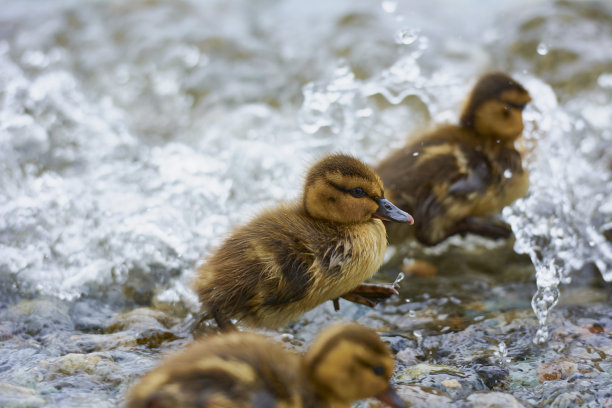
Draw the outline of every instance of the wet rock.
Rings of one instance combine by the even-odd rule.
[[[89,353],[97,351],[112,350],[121,348],[126,349],[132,349],[138,346],[137,338],[131,333],[127,332],[117,332],[119,333],[103,334],[79,334],[71,336],[68,340],[67,350],[76,353]]]
[[[76,329],[87,332],[102,332],[107,325],[114,313],[113,312],[108,305],[96,301],[86,300],[82,300],[73,304],[70,309],[70,315],[72,318]]]
[[[570,408],[575,407],[582,406],[589,400],[593,400],[586,393],[579,391],[569,391],[567,392],[563,392],[553,398],[550,402],[550,406],[562,408]]]
[[[494,362],[487,358],[480,358],[475,360],[471,363],[474,370],[483,381],[486,386],[490,389],[497,388],[506,388],[509,383],[509,370],[506,368],[498,366]]]
[[[147,308],[140,308],[118,315],[112,319],[107,329],[108,333],[126,332],[131,334],[138,345],[143,345],[149,348],[155,348],[160,347],[162,343],[172,341],[178,339],[180,335],[179,319],[170,316],[163,312]]]
[[[402,264],[402,271],[408,275],[413,275],[418,276],[424,278],[437,276],[438,271],[437,267],[433,264],[427,261],[416,259],[406,259]]]
[[[448,389],[458,388],[462,388],[461,384],[455,379],[450,379],[448,380],[443,380],[441,383],[441,385]]]
[[[406,404],[408,406],[412,408],[428,408],[432,407],[449,408],[454,406],[451,399],[438,390],[432,388],[416,385],[399,385],[395,387],[398,394]],[[353,407],[356,408],[387,408],[389,406],[377,400],[370,399],[356,403]]]
[[[422,352],[420,350],[413,348],[405,348],[397,353],[396,356],[397,361],[407,365],[415,365],[420,363],[424,357]]]
[[[474,393],[466,398],[467,403],[461,405],[462,407],[479,408],[524,408],[528,406],[523,403],[510,394],[498,392],[488,392],[484,393]]]
[[[69,306],[65,303],[56,299],[36,299],[34,300],[23,300],[16,304],[9,307],[8,313],[11,318],[17,321],[17,324],[20,330],[30,336],[37,337],[60,331],[69,331],[74,329],[74,324],[68,312]]]
[[[424,375],[438,374],[442,374],[446,373],[454,375],[462,375],[462,371],[455,367],[448,365],[440,365],[428,363],[421,363],[407,368],[401,373],[397,377],[399,381],[411,381],[416,379]]]
[[[83,354],[72,353],[59,357],[50,359],[40,362],[39,366],[46,371],[46,380],[54,380],[59,377],[70,376],[75,376],[81,374],[95,374],[104,371],[104,366],[112,368],[114,365],[113,359],[106,353],[95,353]]]
[[[126,279],[122,286],[122,292],[125,298],[132,301],[137,305],[147,306],[151,304],[160,283],[164,283],[171,277],[176,277],[178,270],[167,271],[158,265],[149,265],[147,269],[139,268],[134,268],[129,271]]]
[[[118,315],[113,318],[107,328],[107,332],[115,332],[123,330],[134,330],[147,329],[153,327],[158,327],[169,328],[177,324],[179,320],[161,311],[149,308],[138,308]]]
[[[475,391],[487,389],[481,379],[476,373],[471,370],[465,370],[449,365],[437,365],[426,363],[422,363],[407,368],[406,370],[397,377],[399,382],[410,382],[436,389],[443,392],[451,398],[455,400],[465,397]]]
[[[2,382],[0,385],[0,406],[7,408],[27,408],[40,407],[45,405],[46,401],[32,389],[27,388],[8,383]]]
[[[541,382],[548,381],[565,379],[578,370],[578,365],[574,362],[565,360],[555,361],[556,362],[546,363],[542,364],[538,372],[538,376]]]
[[[0,323],[0,342],[5,341],[13,337],[13,333],[14,329],[13,329],[12,325],[5,323]]]
[[[416,385],[401,385],[396,387],[396,389],[401,398],[411,407],[416,408],[421,408],[438,407],[442,408],[451,406],[452,400],[448,395],[436,389],[424,386]]]

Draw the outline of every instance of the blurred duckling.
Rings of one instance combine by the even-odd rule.
[[[307,311],[328,300],[333,300],[336,307],[338,297],[373,307],[379,299],[397,294],[397,288],[392,284],[375,285],[362,283],[373,275],[381,265],[387,245],[386,232],[381,219],[402,223],[413,223],[412,217],[395,206],[385,198],[382,182],[374,170],[354,157],[342,154],[334,154],[325,157],[312,166],[307,175],[301,200],[269,209],[235,231],[197,271],[194,286],[203,307],[203,319],[211,315],[222,330],[235,329],[230,318],[235,318],[248,326],[274,328],[292,321]]]
[[[412,230],[418,241],[431,247],[456,234],[472,233],[489,238],[508,238],[511,234],[510,226],[493,217],[501,212],[502,208],[524,195],[528,188],[528,171],[522,167],[521,155],[514,145],[524,129],[522,114],[524,108],[531,99],[528,91],[519,83],[504,73],[489,73],[480,78],[473,89],[464,106],[459,125],[443,126],[416,139],[381,162],[377,169],[387,189],[389,197],[402,209],[415,215],[415,229],[401,229],[387,225],[390,243],[396,243],[407,237]]]
[[[192,344],[182,351],[170,356],[159,366],[144,376],[131,390],[127,398],[126,408],[203,407],[227,408],[232,407],[301,407],[334,408],[349,407],[352,402],[365,398],[375,397],[392,407],[401,408],[407,407],[389,383],[394,367],[393,355],[374,331],[356,324],[334,326],[323,331],[303,357],[293,353],[259,334],[244,332],[233,332],[211,336]]]

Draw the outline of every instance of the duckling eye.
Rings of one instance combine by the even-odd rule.
[[[519,110],[519,111],[523,111],[526,106],[526,104],[517,104],[509,102],[506,102],[504,109],[505,111],[509,111],[513,108]]]
[[[383,366],[379,364],[372,367],[372,369],[375,375],[380,376],[384,375],[385,371]]]
[[[352,196],[356,198],[360,198],[366,195],[366,193],[363,189],[358,187],[359,188],[354,188],[347,191],[352,195]]]

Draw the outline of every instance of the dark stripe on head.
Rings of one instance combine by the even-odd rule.
[[[338,333],[327,341],[321,348],[317,350],[317,354],[311,356],[308,369],[312,370],[319,365],[324,358],[342,342],[345,341],[355,344],[364,346],[367,349],[381,355],[387,355],[389,352],[386,346],[375,332],[357,325],[349,325],[344,327],[342,331]]]

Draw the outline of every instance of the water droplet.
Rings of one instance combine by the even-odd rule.
[[[399,30],[396,34],[395,39],[396,43],[405,45],[409,45],[414,43],[419,37],[420,29],[416,29],[412,28],[413,29],[405,29]]]
[[[397,7],[397,2],[392,0],[384,0],[381,4],[381,6],[385,12],[389,13],[393,13],[396,11]]]
[[[506,345],[504,341],[500,342],[498,346],[498,350],[493,353],[499,358],[499,360],[502,364],[505,363],[510,362],[510,358],[507,358],[508,350]]]
[[[548,54],[549,50],[548,45],[544,43],[540,43],[537,48],[537,53],[542,56]]]
[[[362,108],[364,109],[359,109],[356,111],[356,115],[359,117],[369,117],[373,114],[373,110],[370,108]]]
[[[44,68],[48,65],[49,61],[48,57],[44,53],[40,51],[34,50],[29,50],[23,53],[21,60],[23,63],[32,67],[39,68]]]
[[[612,88],[612,74],[608,73],[599,76],[597,80],[598,85],[604,88]]]
[[[506,169],[503,174],[506,179],[508,179],[512,178],[513,174],[511,170],[510,169]]]

